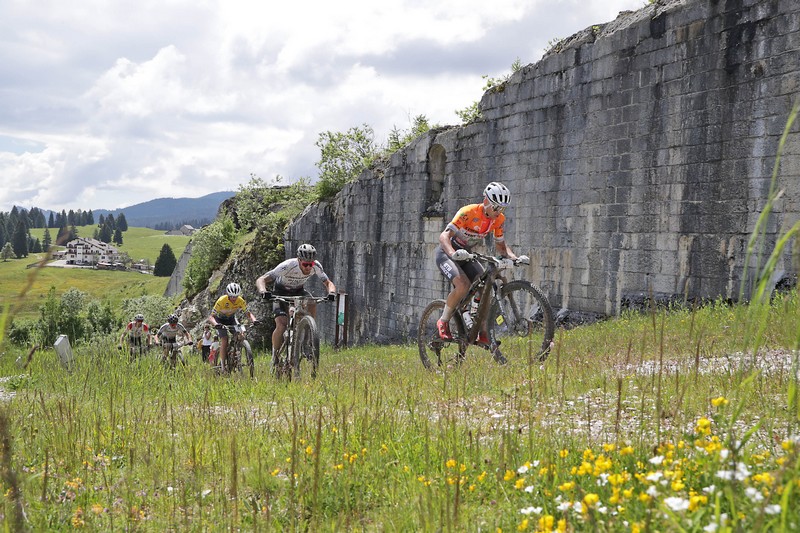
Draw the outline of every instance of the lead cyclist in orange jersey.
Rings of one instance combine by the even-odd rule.
[[[440,270],[454,285],[447,298],[441,317],[437,322],[437,327],[440,337],[445,340],[453,340],[449,327],[449,321],[459,303],[467,293],[473,280],[483,272],[483,268],[479,262],[470,260],[470,252],[473,247],[481,243],[489,233],[493,233],[497,252],[502,256],[512,261],[518,259],[524,262],[528,261],[527,256],[516,256],[505,241],[504,234],[505,210],[510,203],[511,193],[506,186],[498,182],[491,182],[485,187],[482,203],[468,205],[461,208],[439,236],[439,245],[436,250],[436,263]],[[476,343],[485,345],[489,344],[487,325],[483,322]]]

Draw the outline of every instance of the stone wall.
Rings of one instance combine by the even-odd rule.
[[[313,205],[289,228],[286,238],[289,251],[305,240],[318,247],[324,267],[351,298],[350,340],[359,342],[413,339],[419,314],[429,300],[446,296],[449,287],[435,266],[433,257],[438,235],[460,206],[478,201],[487,181],[505,182],[514,195],[507,222],[507,240],[517,254],[528,253],[532,264],[519,274],[543,287],[554,307],[614,316],[634,297],[650,294],[676,298],[738,298],[747,241],[767,198],[780,138],[800,87],[800,3],[795,0],[674,0],[653,4],[572,36],[537,63],[522,68],[497,90],[485,93],[480,105],[484,119],[467,126],[436,129],[351,183],[331,202]],[[785,191],[769,218],[767,240],[770,244],[800,218],[800,142],[795,124],[786,144],[777,186]],[[326,341],[333,338],[334,310],[322,308],[319,315]],[[793,273],[788,252],[779,265],[780,276]]]

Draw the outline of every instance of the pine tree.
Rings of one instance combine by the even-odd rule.
[[[177,261],[171,247],[165,243],[162,247],[159,255],[155,263],[154,271],[154,275],[165,277],[171,276],[177,264]]]
[[[52,243],[51,236],[49,230],[49,228],[45,228],[42,245],[44,251],[48,251]]]
[[[87,218],[86,225],[90,225],[94,224],[94,218],[93,211],[90,209],[87,214]]]
[[[23,219],[21,217],[18,221],[12,237],[12,246],[15,253],[18,258],[28,257],[28,233]]]
[[[99,240],[105,243],[110,243],[112,239],[112,233],[109,224],[104,224],[101,228],[98,235],[98,240]]]
[[[16,258],[11,242],[7,242],[0,251],[0,255],[5,263],[9,259]]]
[[[50,228],[54,228],[56,227],[54,218],[54,214],[51,210],[48,220],[47,227]]]
[[[122,232],[119,226],[118,226],[114,232],[113,241],[116,244],[121,246],[123,243],[123,239]]]
[[[124,213],[120,213],[116,221],[116,225],[119,230],[123,231],[123,232],[128,230],[128,226]]]

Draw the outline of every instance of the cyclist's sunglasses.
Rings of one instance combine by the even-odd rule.
[[[301,266],[308,268],[308,267],[312,267],[314,266],[314,262],[310,262],[302,261],[300,263]]]
[[[490,202],[488,207],[489,207],[495,212],[499,213],[503,212],[506,208],[506,206],[502,206],[494,204]]]

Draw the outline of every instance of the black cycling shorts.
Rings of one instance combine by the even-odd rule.
[[[435,257],[436,263],[441,272],[451,281],[460,274],[466,275],[470,282],[474,281],[477,277],[483,274],[484,270],[483,266],[477,260],[463,261],[457,262],[452,260],[444,251],[440,245],[436,247]]]
[[[312,296],[303,286],[296,289],[290,289],[276,285],[273,290],[273,294],[279,296]],[[275,317],[282,316],[288,316],[289,303],[275,301],[273,304],[273,313]]]

